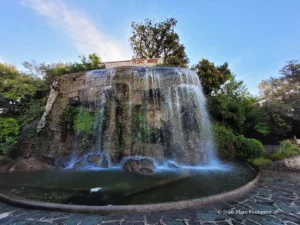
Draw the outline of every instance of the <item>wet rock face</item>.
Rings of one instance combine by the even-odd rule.
[[[95,167],[106,168],[108,167],[108,161],[106,157],[102,155],[92,154],[87,156],[86,161],[94,165]]]
[[[126,161],[123,167],[123,169],[124,171],[138,173],[144,175],[153,175],[155,171],[155,166],[154,161],[150,158],[131,158]]]
[[[22,158],[20,158],[15,161],[10,165],[8,166],[7,171],[7,172],[26,171],[34,171],[46,169],[53,168],[52,166],[43,162],[36,158],[32,157],[33,158],[26,158],[28,159]]]
[[[152,157],[156,162],[161,163],[167,158],[183,164],[198,164],[207,162],[206,144],[209,140],[210,135],[204,135],[209,124],[206,120],[206,114],[203,95],[198,77],[194,71],[181,68],[159,67],[148,68],[140,67],[121,67],[123,68],[97,70],[66,75],[58,78],[52,88],[53,96],[48,101],[45,114],[39,124],[35,149],[41,153],[61,158],[75,153],[86,158],[78,160],[75,166],[77,170],[87,165],[94,167],[106,168],[111,163],[116,165],[121,162],[123,158],[133,156]],[[96,154],[89,154],[93,152],[106,153],[109,160]],[[150,172],[154,168],[145,165],[141,170]],[[66,168],[65,163],[60,163],[58,168]]]
[[[105,168],[108,168],[109,166],[109,162],[106,156],[105,155],[95,154],[91,154],[85,157],[81,157],[80,160],[75,163],[73,169],[76,170],[84,169],[86,167]]]

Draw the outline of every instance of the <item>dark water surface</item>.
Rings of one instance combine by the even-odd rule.
[[[69,204],[92,205],[117,205],[154,203],[184,200],[217,194],[235,189],[243,185],[255,177],[255,172],[245,165],[235,164],[224,170],[207,170],[205,169],[177,171],[161,171],[152,176],[144,176],[136,174],[124,172],[119,170],[85,171],[49,170],[34,172],[18,172],[10,174],[0,174],[0,188],[4,191],[21,197],[27,199],[50,202]],[[101,187],[101,190],[95,193],[90,192],[91,188]]]

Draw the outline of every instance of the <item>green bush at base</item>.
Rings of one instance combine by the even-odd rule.
[[[232,133],[234,132],[232,132],[223,126],[218,125],[214,125],[214,134],[219,154],[222,159],[230,160],[239,159],[243,160],[252,159],[261,156],[263,152],[263,145],[258,140],[254,139],[245,138],[245,137],[241,135],[237,136]]]
[[[241,159],[252,159],[261,156],[261,155],[263,152],[263,147],[262,143],[255,139],[252,139],[246,138],[243,136],[237,136],[236,140],[237,144],[237,157]]]
[[[214,128],[214,132],[215,140],[217,145],[217,149],[219,153],[219,156],[223,159],[230,160],[234,160],[236,156],[236,136],[230,131],[223,126],[215,125]]]
[[[255,166],[259,166],[266,165],[272,162],[271,159],[266,158],[262,157],[258,157],[260,158],[257,158],[249,160],[249,162],[255,165]]]
[[[271,155],[271,159],[274,160],[281,160],[290,157],[298,155],[300,155],[300,148],[296,146],[296,145],[292,143],[287,140],[280,142],[280,146],[279,150]]]

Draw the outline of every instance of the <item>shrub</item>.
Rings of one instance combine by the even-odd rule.
[[[253,139],[245,138],[245,137],[241,135],[236,137],[237,144],[237,154],[238,158],[243,159],[252,159],[258,157],[260,157],[263,152],[263,147],[262,143],[255,139]]]
[[[78,113],[78,107],[70,106],[72,105],[67,105],[67,106],[64,112],[61,117],[61,126],[67,131],[74,131],[74,122],[75,118]]]
[[[258,157],[260,158],[257,158],[250,160],[249,161],[256,166],[260,166],[265,165],[271,163],[271,160],[267,158],[262,157]]]
[[[222,159],[232,160],[235,159],[236,153],[236,136],[230,131],[223,126],[215,125],[213,129],[216,143],[219,154]]]
[[[7,155],[11,150],[16,143],[17,141],[17,137],[19,133],[19,126],[17,122],[14,118],[8,118],[0,117],[0,154],[5,155]]]
[[[237,136],[235,135],[229,130],[223,126],[215,125],[214,128],[214,134],[217,147],[219,154],[222,159],[232,160],[236,158],[243,159],[241,160],[252,159],[260,156],[263,152],[263,145],[258,140],[254,139],[245,138],[244,136]]]
[[[300,148],[296,146],[296,145],[292,143],[287,140],[283,140],[285,141],[280,142],[280,146],[279,150],[271,155],[271,159],[274,160],[282,160],[282,159],[298,155],[300,155]]]
[[[82,107],[80,107],[74,121],[74,130],[76,131],[80,131],[87,134],[90,134],[93,130],[95,123],[95,118],[86,108]]]

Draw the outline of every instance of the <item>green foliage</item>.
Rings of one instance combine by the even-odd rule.
[[[95,127],[95,118],[87,109],[83,107],[79,107],[77,115],[75,116],[74,125],[74,130],[82,132],[86,134],[90,134],[93,130]]]
[[[11,118],[0,117],[0,140],[4,139],[11,136],[17,136],[19,132],[19,127],[17,121],[15,119]]]
[[[175,56],[171,56],[168,58],[163,60],[165,61],[161,64],[157,64],[157,66],[176,67],[187,67],[187,64],[182,62],[183,61],[179,58]]]
[[[261,155],[263,151],[263,145],[258,141],[254,139],[246,138],[245,137],[241,135],[237,136],[223,126],[218,125],[214,125],[214,134],[217,145],[217,147],[220,157],[224,159],[231,160],[238,158],[239,159],[243,160],[255,158],[261,156]]]
[[[263,151],[263,147],[262,143],[255,139],[245,138],[244,136],[240,135],[241,136],[237,136],[236,142],[237,146],[237,157],[241,159],[251,159],[262,156]]]
[[[293,60],[288,62],[279,72],[281,76],[277,78],[271,78],[267,80],[263,80],[259,85],[261,94],[260,99],[262,103],[262,108],[265,112],[266,116],[266,120],[270,125],[272,123],[271,130],[274,135],[285,136],[300,135],[300,64],[299,60]]]
[[[145,113],[139,111],[135,113],[134,118],[134,136],[136,140],[142,142],[142,143],[146,143],[151,142],[153,138],[155,135],[155,129],[151,129],[147,124],[145,120]]]
[[[25,109],[18,118],[18,121],[21,127],[25,126],[30,123],[39,119],[43,113],[45,109],[45,101],[38,100],[34,99],[32,99],[32,100],[25,104]]]
[[[15,116],[25,111],[26,107],[25,105],[30,99],[35,97],[36,93],[41,90],[44,90],[45,86],[42,80],[38,78],[35,78],[31,76],[17,71],[15,67],[9,64],[4,63],[0,63],[0,107],[3,111],[2,114],[6,116]]]
[[[17,141],[17,136],[19,133],[19,126],[16,120],[12,118],[10,118],[0,117],[0,154],[5,155],[7,155],[16,143]]]
[[[96,117],[94,112],[90,112],[87,108],[80,106],[81,107],[68,105],[65,110],[61,117],[61,124],[64,129],[63,131],[66,132],[75,132],[73,131],[81,132],[88,135],[89,134],[95,129],[96,123]],[[99,114],[99,116],[103,116],[101,115]]]
[[[8,137],[4,139],[3,142],[0,143],[0,154],[3,155],[8,155],[13,148],[16,144],[19,138],[17,137]]]
[[[249,160],[249,162],[255,165],[256,166],[261,166],[266,165],[272,162],[270,159],[262,157],[258,157],[260,158],[257,158]]]
[[[215,92],[213,96],[208,96],[208,107],[211,114],[213,118],[225,126],[231,128],[235,132],[239,134],[253,134],[257,133],[263,135],[267,135],[269,132],[269,126],[265,119],[265,115],[263,111],[260,107],[258,103],[257,99],[250,96],[247,90],[242,81],[238,81],[233,77],[217,91]]]
[[[300,148],[298,147],[294,144],[287,140],[280,142],[280,146],[279,150],[271,155],[271,159],[274,160],[281,160],[286,158],[291,157],[298,155],[300,155]]]
[[[27,73],[31,74],[33,76],[39,76],[37,77],[43,76],[46,84],[48,87],[52,84],[55,79],[63,75],[77,72],[81,72],[96,69],[101,69],[105,68],[104,64],[102,63],[100,58],[97,54],[93,53],[94,54],[90,54],[86,57],[87,56],[79,56],[80,60],[80,62],[76,62],[64,63],[60,62],[56,63],[46,64],[47,63],[24,62],[23,65],[27,70]]]
[[[202,59],[198,64],[192,67],[197,73],[201,82],[203,89],[203,90],[206,95],[210,95],[216,88],[218,90],[225,82],[231,78],[232,78],[232,76],[231,72],[228,67],[228,63],[225,62],[223,65],[217,67],[213,63],[206,59]]]
[[[179,44],[179,38],[178,34],[173,30],[177,23],[177,19],[171,18],[162,22],[156,23],[147,18],[143,23],[137,23],[133,22],[131,26],[133,30],[133,34],[130,38],[131,46],[134,53],[134,57],[138,59],[157,58],[163,57],[165,60],[164,65],[182,66],[188,63],[188,58],[185,52],[185,47],[181,44]]]
[[[213,128],[215,140],[217,145],[217,147],[219,154],[222,159],[232,160],[235,159],[236,153],[236,136],[230,131],[223,126],[217,125],[216,124]]]
[[[12,159],[6,156],[2,156],[1,158],[0,156],[0,166],[5,165],[6,165],[12,162]]]
[[[61,125],[64,129],[64,131],[74,131],[74,122],[76,117],[78,113],[78,107],[70,106],[72,105],[67,105],[65,110],[61,117]]]

